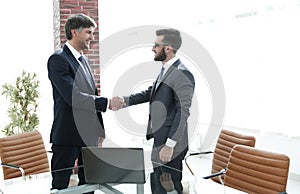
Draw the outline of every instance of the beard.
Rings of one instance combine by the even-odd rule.
[[[166,54],[164,50],[164,47],[157,55],[156,57],[155,55],[154,61],[164,61],[166,58]]]

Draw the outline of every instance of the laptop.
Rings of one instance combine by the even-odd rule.
[[[109,148],[87,147],[83,147],[82,150],[83,167],[85,172],[85,179],[87,183],[99,184],[104,183],[129,183],[142,184],[146,183],[145,176],[144,153],[143,148]]]

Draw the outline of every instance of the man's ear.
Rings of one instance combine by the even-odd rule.
[[[174,49],[170,46],[165,46],[165,51],[166,53],[174,51],[172,50]]]
[[[74,29],[71,30],[72,37],[76,37],[77,33],[78,32]]]

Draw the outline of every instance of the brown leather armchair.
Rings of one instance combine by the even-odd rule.
[[[195,175],[194,174],[187,161],[188,157],[191,156],[203,154],[213,153],[213,157],[211,173],[213,174],[218,172],[226,167],[229,159],[230,153],[233,147],[238,144],[247,146],[254,147],[256,141],[255,137],[234,132],[229,130],[224,129],[220,132],[214,152],[211,151],[207,152],[190,153],[185,159],[185,162],[188,168],[193,175]],[[217,177],[213,177],[212,180],[216,182],[221,183],[221,180]]]
[[[271,194],[286,193],[286,188],[288,177],[289,167],[290,161],[289,157],[284,154],[276,153],[264,150],[248,147],[250,146],[236,145],[232,150],[227,167],[226,168],[226,172],[223,172],[224,176],[224,185],[246,192],[250,194]],[[211,178],[212,176],[204,177],[206,178]]]
[[[37,131],[31,131],[33,132],[28,132],[11,136],[0,138],[0,153],[1,163],[3,170],[4,179],[8,179],[28,175],[36,174],[44,172],[49,172],[49,164],[47,154],[41,134]]]

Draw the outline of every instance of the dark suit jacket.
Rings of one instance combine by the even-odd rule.
[[[82,146],[86,145],[93,146],[97,145],[98,140],[98,136],[105,137],[104,127],[101,112],[106,111],[108,101],[107,98],[99,97],[95,83],[89,84],[85,75],[77,60],[66,45],[49,57],[47,66],[48,70],[48,76],[51,82],[53,90],[54,108],[54,118],[50,138],[51,143],[59,145],[69,145]]]
[[[192,101],[195,84],[194,78],[190,71],[182,64],[180,60],[177,60],[168,70],[165,74],[161,82],[158,86],[156,90],[155,89],[156,82],[146,90],[128,97],[124,97],[125,103],[129,106],[146,102],[150,102],[150,109],[148,126],[147,131],[147,139],[154,137],[154,146],[152,152],[152,160],[158,161],[158,153],[161,147],[165,144],[167,139],[169,138],[177,142],[176,147],[175,145],[173,158],[181,154],[185,155],[188,148],[187,120],[190,114],[189,111]]]

